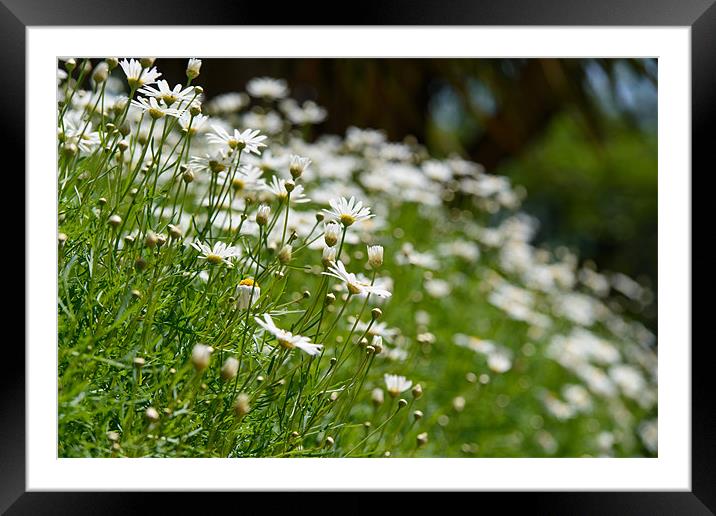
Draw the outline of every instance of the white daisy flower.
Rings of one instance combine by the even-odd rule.
[[[190,166],[192,166],[196,169],[218,174],[230,168],[231,164],[231,157],[221,150],[211,154],[207,154],[201,157],[197,156],[192,157],[190,161]]]
[[[264,313],[263,320],[255,316],[255,322],[274,336],[282,347],[289,349],[298,348],[312,356],[319,354],[324,345],[315,344],[311,343],[309,338],[299,335],[295,335],[288,331],[278,328],[274,323],[271,316]]]
[[[265,190],[269,192],[281,200],[285,200],[288,196],[288,191],[286,187],[286,180],[274,176],[271,180],[270,184],[265,187]],[[294,189],[291,192],[291,203],[304,203],[311,202],[309,198],[305,196],[303,185],[294,185]]]
[[[167,106],[162,103],[160,104],[155,97],[151,97],[147,98],[143,97],[131,100],[131,105],[149,114],[154,120],[159,119],[165,116],[172,116],[177,118],[180,117],[183,110],[174,109]]]
[[[291,155],[289,161],[289,170],[292,177],[296,179],[301,176],[304,171],[309,167],[312,161],[309,158],[296,155]]]
[[[330,217],[339,221],[346,227],[360,221],[368,219],[374,216],[370,211],[370,207],[363,207],[362,201],[356,201],[355,196],[348,199],[344,197],[328,201],[333,210],[322,210]]]
[[[412,387],[412,381],[408,380],[403,376],[392,374],[385,374],[384,379],[387,389],[388,393],[393,397],[397,397],[400,393],[406,391]]]
[[[373,246],[367,246],[367,250],[368,260],[369,264],[375,269],[382,267],[384,256],[384,248],[378,244]]]
[[[233,92],[218,95],[210,100],[206,105],[207,111],[211,114],[227,114],[239,111],[249,103],[249,97],[244,93],[237,93]]]
[[[242,310],[245,310],[252,306],[260,296],[261,290],[257,282],[252,278],[245,278],[238,283],[237,290],[237,307]]]
[[[196,95],[193,86],[182,89],[182,85],[178,84],[173,88],[171,88],[166,80],[160,80],[156,83],[156,87],[146,86],[140,89],[139,92],[149,97],[153,97],[164,102],[168,106],[172,106],[173,104],[178,102],[179,105],[190,102]]]
[[[203,130],[209,117],[201,114],[193,116],[188,111],[184,111],[179,118],[179,124],[183,131],[188,133],[192,136]]]
[[[268,77],[262,77],[260,78],[255,78],[249,81],[246,88],[249,94],[255,97],[259,97],[269,99],[278,99],[286,97],[289,92],[286,81],[281,79],[275,79]]]
[[[262,177],[263,171],[257,167],[250,165],[241,165],[238,170],[238,172],[232,179],[232,188],[236,191],[253,191],[263,189],[265,185],[265,181]],[[220,178],[223,178],[225,172],[220,174]]]
[[[329,267],[327,272],[323,272],[323,274],[337,278],[346,283],[349,292],[354,295],[363,294],[374,294],[383,298],[389,298],[392,294],[387,290],[360,280],[356,276],[356,275],[347,271],[343,262],[339,260],[336,264]]]
[[[245,150],[250,153],[260,154],[260,148],[267,146],[263,142],[267,137],[264,135],[260,135],[258,130],[247,129],[241,133],[235,128],[231,134],[223,128],[217,125],[212,126],[214,133],[207,134],[207,139],[210,143],[229,146],[227,147],[231,149]]]
[[[223,262],[227,265],[232,266],[232,259],[240,255],[240,251],[237,247],[230,246],[222,242],[216,242],[211,248],[208,244],[196,241],[191,244],[195,249],[201,253],[200,259],[204,259],[209,263],[213,265],[217,265]]]
[[[162,74],[154,67],[150,69],[144,69],[139,61],[134,59],[127,60],[125,59],[118,62],[127,77],[127,81],[130,87],[140,87],[155,83]]]

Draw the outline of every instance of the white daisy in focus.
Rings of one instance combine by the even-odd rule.
[[[240,251],[237,247],[230,246],[222,242],[217,242],[211,247],[206,243],[198,242],[198,241],[191,244],[195,249],[201,253],[198,259],[202,259],[213,265],[217,265],[223,262],[228,266],[232,266],[232,259],[240,255]]]
[[[155,83],[162,74],[154,67],[150,69],[144,69],[139,61],[134,59],[127,60],[125,59],[118,63],[126,75],[129,86],[133,88],[137,88]]]
[[[289,92],[286,81],[281,79],[275,79],[268,77],[261,77],[259,78],[255,78],[249,81],[246,88],[249,94],[254,97],[258,97],[268,99],[278,99],[286,97]]]
[[[255,316],[255,322],[274,336],[280,345],[286,349],[298,348],[312,356],[316,355],[321,352],[323,345],[315,344],[311,343],[309,338],[299,335],[295,335],[288,331],[278,328],[274,323],[271,316],[264,313],[263,320]]]
[[[167,106],[162,103],[160,104],[155,97],[151,97],[147,98],[143,97],[131,100],[131,105],[150,115],[154,120],[162,118],[165,116],[172,116],[178,118],[182,115],[183,110],[174,109]]]
[[[207,135],[207,139],[210,143],[224,145],[233,150],[245,150],[250,153],[261,154],[259,149],[267,145],[262,142],[268,137],[261,135],[259,130],[246,129],[242,132],[234,129],[232,134],[219,126],[212,126],[214,132]]]
[[[347,199],[343,197],[329,201],[332,210],[323,210],[328,216],[341,222],[346,227],[363,220],[366,220],[374,216],[370,211],[370,207],[363,207],[362,201],[357,201],[354,196]]]
[[[195,96],[194,87],[191,86],[183,89],[181,84],[177,84],[174,88],[171,88],[166,80],[160,80],[156,83],[156,87],[146,86],[140,89],[139,92],[149,97],[153,97],[164,102],[168,106],[172,106],[173,104],[178,102],[179,105],[190,102]]]
[[[408,380],[403,376],[392,374],[385,374],[384,379],[387,389],[388,393],[393,397],[397,397],[400,393],[406,391],[412,387],[412,381]]]
[[[346,283],[348,290],[352,295],[365,294],[374,294],[383,298],[389,298],[392,294],[387,290],[375,285],[371,285],[364,281],[359,280],[355,274],[347,271],[342,261],[338,260],[335,265],[333,265],[328,268],[328,272],[321,273],[323,274],[334,277]]]

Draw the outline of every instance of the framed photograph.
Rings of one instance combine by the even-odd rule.
[[[25,348],[8,346],[12,365],[4,375],[0,440],[0,508],[9,514],[131,512],[177,503],[138,492],[217,491],[423,491],[502,492],[500,503],[551,513],[714,514],[714,415],[707,382],[708,346],[691,339],[691,225],[709,218],[692,216],[692,166],[704,167],[709,146],[704,129],[716,115],[716,9],[710,1],[648,3],[529,2],[365,5],[349,26],[329,9],[313,20],[291,8],[271,13],[243,3],[171,4],[3,1],[0,12],[7,91],[3,98],[6,152],[24,160],[26,193]]]

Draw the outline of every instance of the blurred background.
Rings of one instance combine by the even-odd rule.
[[[528,193],[522,208],[541,221],[536,244],[554,247],[564,244],[578,251],[583,260],[593,260],[602,271],[624,272],[657,293],[657,60],[649,59],[203,59],[201,74],[195,83],[204,87],[208,99],[225,92],[244,91],[249,78],[264,76],[287,79],[292,97],[300,102],[311,100],[328,109],[328,118],[313,129],[313,139],[321,134],[344,134],[348,126],[383,129],[394,142],[414,137],[437,158],[455,155],[481,163],[487,172],[508,176],[514,185],[522,185]],[[185,82],[186,59],[157,59],[156,65],[171,85]],[[656,298],[650,305],[634,307],[645,324],[656,333]]]

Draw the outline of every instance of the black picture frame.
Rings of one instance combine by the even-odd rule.
[[[445,2],[420,0],[398,1],[363,1],[351,8],[341,2],[325,3],[300,3],[281,5],[267,16],[266,6],[241,0],[228,1],[132,0],[0,0],[0,68],[4,77],[1,101],[3,148],[25,148],[25,27],[56,25],[292,25],[416,25],[687,26],[691,28],[692,118],[692,169],[701,169],[704,175],[713,169],[711,158],[713,144],[706,129],[716,123],[716,0],[516,0],[484,1],[456,0]],[[473,493],[471,503],[498,501],[501,510],[524,506],[532,513],[565,514],[716,514],[716,422],[711,383],[710,339],[692,339],[692,488],[691,492]],[[108,514],[158,511],[165,514],[184,507],[187,496],[169,492],[163,495],[116,493],[25,493],[25,349],[7,339],[3,348],[4,366],[0,381],[0,511],[9,514]],[[692,188],[692,236],[709,223],[707,189]],[[344,498],[340,505],[355,512],[373,510],[375,502],[355,493]],[[703,258],[691,262],[703,275],[699,276],[698,291],[707,292],[714,282]],[[707,317],[708,302],[693,305],[692,320]],[[242,495],[229,494],[232,505]],[[271,499],[272,509],[278,509],[276,498]],[[412,500],[420,502],[423,496],[415,495]],[[25,277],[33,271],[24,269]],[[16,299],[16,293],[5,298]]]

